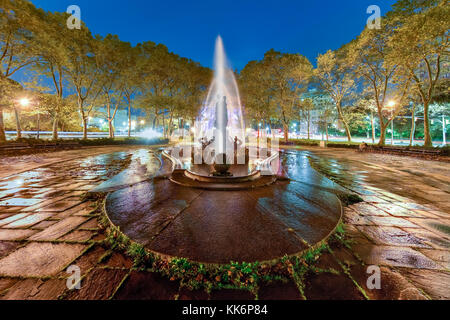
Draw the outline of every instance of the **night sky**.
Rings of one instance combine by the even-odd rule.
[[[363,29],[369,16],[366,12],[367,7],[374,4],[379,5],[384,15],[396,0],[313,0],[309,1],[295,0],[258,0],[223,1],[219,0],[167,0],[163,1],[143,0],[31,0],[35,5],[48,11],[65,11],[70,4],[77,4],[81,9],[82,19],[94,34],[105,35],[109,33],[116,34],[123,40],[134,44],[148,40],[166,45],[171,51],[199,62],[209,68],[212,64],[214,41],[218,34],[222,35],[228,55],[233,67],[240,70],[251,60],[261,59],[266,51],[272,48],[279,51],[304,54],[314,64],[318,53],[323,53],[330,49],[336,49],[355,38]]]

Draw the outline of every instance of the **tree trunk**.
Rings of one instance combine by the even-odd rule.
[[[86,116],[82,116],[83,133],[83,140],[86,140],[87,138],[88,129],[87,128],[87,124],[88,120]]]
[[[170,113],[170,116],[168,124],[168,136],[169,138],[172,134],[173,118],[173,113],[174,112]]]
[[[184,134],[185,136],[184,132],[184,128],[185,126],[183,117],[182,119],[181,117],[179,125],[179,129],[181,130],[182,137],[184,140]]]
[[[325,123],[326,138],[327,143],[329,140],[328,125],[328,123]]]
[[[410,144],[408,145],[412,146],[414,142],[415,130],[415,111],[416,105],[414,104],[413,106],[411,120],[411,125],[410,140]]]
[[[310,112],[308,109],[308,119],[307,119],[308,121],[307,126],[308,140],[310,140]]]
[[[270,130],[272,140],[273,139],[275,139],[275,133],[273,129],[273,127],[270,117],[268,121],[268,122]]]
[[[285,143],[288,143],[289,139],[289,127],[288,125],[284,123],[283,125],[284,133],[284,139]]]
[[[108,120],[109,132],[109,138],[113,139],[114,137],[114,133],[113,122],[112,120]]]
[[[17,139],[21,139],[22,137],[21,131],[20,116],[18,111],[16,107],[14,107],[15,116],[16,122],[16,127],[17,135],[16,137]]]
[[[128,136],[130,139],[131,135],[131,103],[132,102],[128,101]]]
[[[83,139],[84,140],[88,139],[87,138],[87,130],[88,118],[84,110],[84,101],[79,95],[78,98],[78,106],[79,110],[82,120]]]
[[[114,138],[114,133],[112,125],[111,112],[111,107],[109,103],[108,102],[107,109],[107,113],[109,133],[109,138],[112,139]]]
[[[344,126],[345,130],[348,140],[348,142],[351,142],[352,139],[349,127],[347,122],[345,121],[342,110],[341,101],[340,101],[336,103],[337,108],[339,117],[342,122]]]
[[[432,140],[430,132],[430,128],[429,111],[429,101],[425,101],[427,102],[424,102],[424,146],[427,147],[432,147]]]
[[[52,138],[53,140],[57,140],[58,138],[58,113],[56,113],[53,120],[52,134]]]
[[[167,134],[165,123],[165,113],[163,113],[162,116],[163,133],[164,138],[168,138],[167,137],[166,133]]]
[[[0,106],[0,142],[4,142],[6,141],[6,137],[4,125],[3,114],[3,108],[4,107]]]
[[[386,135],[386,130],[389,123],[389,122],[385,124],[384,125],[383,120],[381,120],[380,123],[380,136],[378,146],[383,146],[385,145]]]
[[[38,111],[37,118],[37,139],[40,139],[40,114]]]
[[[349,143],[350,141],[351,143],[352,139],[349,127],[346,121],[343,121],[345,128],[346,133],[348,140]]]
[[[374,120],[373,111],[371,111],[371,120],[372,136],[372,143],[375,144],[375,133]]]

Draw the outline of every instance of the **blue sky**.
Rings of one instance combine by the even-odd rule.
[[[81,8],[82,18],[94,34],[106,35],[108,33],[117,34],[123,40],[134,44],[148,40],[164,44],[172,51],[182,56],[190,58],[208,67],[212,65],[214,41],[218,34],[222,35],[229,58],[234,68],[241,69],[251,60],[261,59],[266,51],[272,48],[279,51],[304,54],[313,64],[317,55],[331,49],[336,49],[356,37],[362,30],[369,16],[366,12],[368,5],[378,5],[384,15],[396,0],[313,0],[309,1],[297,0],[260,1],[250,0],[208,0],[160,1],[144,0],[30,0],[37,6],[49,11],[65,11],[69,5],[76,4]]]

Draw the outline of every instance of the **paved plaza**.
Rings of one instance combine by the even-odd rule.
[[[105,242],[105,230],[99,225],[95,202],[84,197],[87,192],[120,172],[129,164],[134,153],[143,147],[123,147],[93,148],[0,159],[0,299],[255,299],[254,292],[227,289],[208,293],[201,291],[189,291],[178,283],[158,274],[134,269],[130,258],[111,249]],[[306,279],[304,296],[300,293],[294,281],[266,284],[259,287],[257,299],[450,299],[450,163],[378,154],[361,154],[351,150],[314,148],[310,149],[287,149],[282,155],[282,159],[290,154],[299,154],[309,159],[316,170],[328,176],[335,182],[361,196],[364,201],[345,207],[344,221],[351,248],[343,247],[333,248],[321,255],[317,264],[319,268],[331,271],[308,275]],[[381,289],[368,289],[367,284],[367,268],[370,264],[381,267]],[[66,282],[70,275],[66,270],[74,264],[81,269],[81,286],[79,290],[68,290]],[[156,152],[156,148],[138,152]]]

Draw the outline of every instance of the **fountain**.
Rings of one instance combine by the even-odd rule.
[[[342,206],[334,192],[340,190],[338,186],[315,171],[310,165],[306,156],[299,157],[286,151],[281,156],[275,140],[269,146],[261,140],[246,136],[238,87],[233,73],[227,61],[222,40],[219,36],[216,43],[214,80],[194,126],[194,138],[186,139],[176,146],[161,150],[158,159],[161,165],[159,171],[151,174],[138,159],[130,165],[131,170],[124,170],[123,176],[131,176],[135,184],[120,183],[119,179],[110,179],[117,185],[106,184],[96,188],[97,192],[106,191],[105,210],[111,223],[132,240],[140,244],[153,253],[165,258],[180,257],[203,263],[215,263],[270,261],[288,255],[299,254],[320,244],[334,231],[342,216]]]
[[[174,163],[174,170],[170,178],[172,182],[184,186],[206,189],[227,190],[235,190],[268,185],[275,182],[278,171],[278,155],[277,144],[273,143],[272,147],[269,151],[267,147],[259,148],[259,141],[251,141],[246,135],[239,92],[236,80],[227,60],[222,39],[219,35],[216,41],[214,63],[215,69],[214,78],[195,124],[194,146],[188,143],[181,144],[163,152],[164,156]]]
[[[226,152],[226,136],[237,137],[242,141],[245,137],[245,127],[243,118],[241,102],[238,88],[234,73],[231,69],[227,60],[222,39],[220,36],[216,39],[214,61],[214,78],[208,92],[207,97],[201,109],[195,125],[195,133],[197,137],[205,137],[210,139],[215,135],[221,136],[224,139],[219,139],[215,141],[217,150],[221,153]]]

